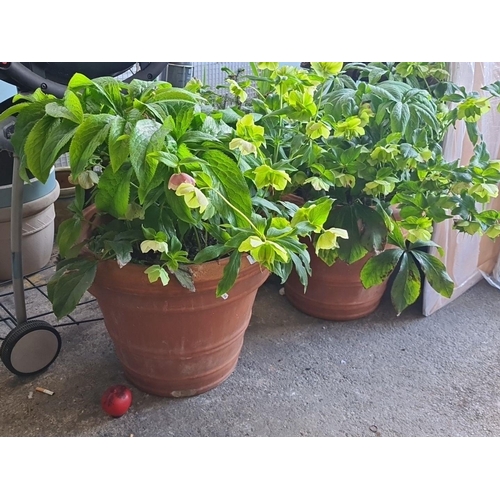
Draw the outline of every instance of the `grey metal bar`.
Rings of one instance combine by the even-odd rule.
[[[12,192],[11,207],[11,241],[12,263],[12,278],[15,306],[17,325],[27,321],[23,277],[22,248],[22,227],[24,182],[20,176],[20,162],[18,156],[14,154],[13,167]]]

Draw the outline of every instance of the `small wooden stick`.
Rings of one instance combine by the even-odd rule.
[[[38,387],[37,386],[35,390],[38,392],[40,392],[51,396],[54,395],[54,392],[50,390],[44,388]]]

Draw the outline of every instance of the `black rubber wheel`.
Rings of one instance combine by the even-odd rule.
[[[57,330],[49,324],[44,321],[38,320],[31,320],[15,327],[5,338],[0,349],[0,358],[7,368],[13,373],[20,376],[33,375],[43,371],[49,367],[56,359],[61,349],[61,337]]]

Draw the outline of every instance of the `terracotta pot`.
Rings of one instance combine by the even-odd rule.
[[[240,272],[236,283],[226,299],[216,298],[215,291],[228,259],[191,266],[196,292],[191,292],[184,288],[172,277],[171,282],[165,287],[159,282],[151,284],[144,273],[146,266],[129,264],[120,269],[115,261],[106,261],[99,263],[95,280],[89,291],[95,296],[102,311],[106,327],[114,343],[116,353],[123,367],[125,375],[130,382],[143,391],[160,396],[179,397],[192,396],[208,391],[223,382],[235,369],[243,342],[244,333],[249,323],[257,290],[269,275],[268,270],[261,270],[258,264],[250,264],[246,256],[242,256]]]
[[[362,259],[350,265],[340,260],[336,261],[331,267],[325,264],[315,253],[312,245],[307,242],[311,260],[312,275],[309,279],[309,283],[306,293],[296,273],[292,272],[285,285],[285,294],[288,300],[298,309],[307,314],[318,318],[337,321],[343,321],[361,318],[370,314],[378,307],[384,293],[387,283],[367,289],[364,288],[359,278],[361,269],[373,254],[368,254]]]
[[[70,167],[57,167],[55,170],[56,174],[56,178],[60,186],[60,193],[58,199],[54,202],[55,214],[55,229],[56,235],[61,223],[70,218],[73,217],[73,213],[68,208],[75,199],[76,187],[69,182],[69,176],[71,173]]]

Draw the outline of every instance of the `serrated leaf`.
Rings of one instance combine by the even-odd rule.
[[[87,116],[77,129],[71,142],[69,150],[69,154],[72,173],[75,178],[86,169],[90,159],[96,150],[107,138],[110,128],[110,123],[113,117],[106,114],[99,114],[97,115],[91,115]]]
[[[13,115],[18,113],[28,106],[30,106],[30,103],[26,102],[21,102],[23,103],[16,104],[8,108],[1,113],[0,114],[0,122]]]
[[[173,273],[181,285],[182,286],[192,292],[196,291],[194,282],[192,274],[189,271],[181,269],[178,269]]]
[[[190,143],[199,144],[208,141],[220,142],[216,137],[210,134],[204,132],[196,131],[188,131],[182,135],[179,140],[180,143]]]
[[[221,256],[224,252],[228,250],[226,246],[222,244],[218,244],[210,246],[204,248],[198,252],[193,261],[196,264],[202,264],[202,263],[214,260]]]
[[[393,271],[404,252],[402,249],[389,249],[371,258],[366,262],[361,271],[360,276],[361,281],[365,289],[367,289],[385,282]]]
[[[129,148],[130,138],[125,133],[127,121],[123,118],[118,116],[117,115],[111,123],[108,142],[109,148],[110,163],[113,170],[115,172],[121,167],[128,157],[129,153]]]
[[[298,276],[301,283],[304,287],[304,292],[306,291],[308,283],[309,276],[305,266],[299,257],[295,253],[290,253],[290,256],[293,263],[294,268]],[[287,275],[284,280],[282,276],[282,282],[286,281]]]
[[[55,120],[49,130],[44,144],[40,152],[40,165],[42,170],[48,169],[49,173],[55,162],[60,156],[68,151],[69,147],[69,143],[76,131],[77,125],[73,122],[65,120]]]
[[[214,186],[231,204],[249,218],[252,213],[252,203],[247,183],[241,171],[234,160],[221,151],[215,150],[209,150],[201,156],[208,163],[202,165],[204,172],[208,174],[212,179]],[[211,199],[218,210],[227,216],[231,224],[237,224],[242,227],[248,226],[248,222],[239,213],[235,211],[216,193],[211,196]]]
[[[122,168],[117,172],[113,172],[111,168],[106,168],[101,176],[97,189],[95,200],[96,207],[99,211],[108,213],[117,218],[121,218],[126,216],[128,209],[130,193],[130,178],[133,170],[129,169]]]
[[[391,128],[392,132],[399,132],[404,135],[408,124],[410,117],[410,113],[408,105],[405,103],[397,102],[393,108],[391,112]]]
[[[237,278],[239,271],[241,263],[241,254],[235,250],[231,255],[228,262],[224,268],[223,273],[223,277],[218,284],[216,292],[216,296],[220,297],[226,293],[231,289],[235,282]]]
[[[367,249],[362,245],[360,240],[361,236],[358,224],[358,218],[356,214],[356,210],[354,206],[348,205],[331,211],[331,215],[328,221],[328,227],[335,227],[345,229],[348,233],[349,239],[338,239],[339,247],[337,251],[340,258],[347,263],[351,264],[359,260],[366,255]]]
[[[69,120],[78,124],[81,123],[81,120],[74,116],[73,113],[64,106],[58,103],[54,102],[49,102],[51,103],[46,104],[45,108],[46,114],[55,118],[63,118]],[[83,112],[82,117],[83,119]]]
[[[428,282],[435,291],[447,298],[451,298],[454,290],[454,283],[448,274],[444,265],[438,258],[422,251],[413,249],[412,254],[421,266]]]
[[[94,280],[97,268],[97,261],[78,258],[67,262],[63,261],[56,272],[50,279],[47,285],[47,290],[49,299],[52,303],[54,314],[59,319],[71,313],[76,307]]]
[[[168,129],[161,126],[161,124],[151,120],[139,120],[131,133],[130,142],[130,159],[139,183],[139,201],[143,203],[152,180],[154,177],[158,163],[155,161],[146,161],[146,157],[149,153],[153,153],[161,150],[164,145],[166,137],[168,133]]]
[[[82,229],[82,224],[80,219],[70,218],[71,219],[64,220],[59,226],[56,239],[59,250],[59,252],[63,258],[67,257],[70,250],[77,242],[81,233]]]
[[[133,250],[131,241],[121,240],[116,240],[112,241],[107,241],[107,243],[114,253],[115,253],[117,262],[120,268],[124,267],[127,264],[131,261],[132,255]]]
[[[87,87],[94,85],[93,84],[92,80],[80,73],[75,73],[69,81],[67,86],[69,90],[75,90]]]
[[[391,290],[391,299],[399,317],[400,313],[419,298],[421,288],[421,280],[419,271],[412,257],[408,253],[404,253],[402,256],[399,269],[394,280]]]
[[[27,136],[24,146],[24,151],[26,158],[26,163],[27,167],[40,182],[45,183],[49,176],[52,165],[41,164],[41,152],[47,140],[48,134],[55,120],[53,117],[45,116],[38,121],[37,121]]]
[[[360,238],[360,242],[369,252],[373,251],[378,252],[383,250],[386,244],[388,231],[383,217],[379,212],[369,207],[362,205],[357,205],[355,208],[355,213],[358,219],[362,223]]]
[[[151,94],[146,102],[171,101],[185,101],[195,103],[200,100],[200,96],[184,89],[178,88],[171,88],[167,89],[161,89],[156,92]]]

